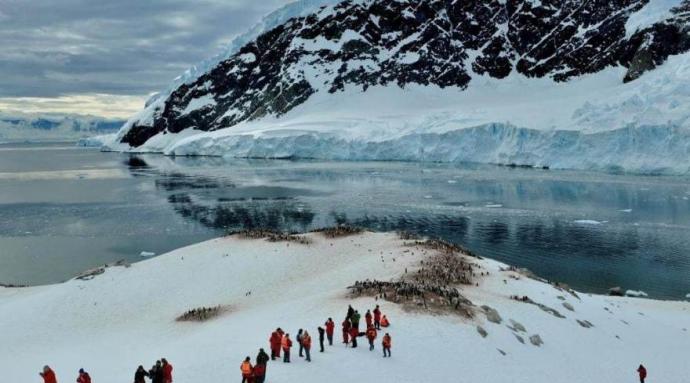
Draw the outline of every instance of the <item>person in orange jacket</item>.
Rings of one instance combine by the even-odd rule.
[[[91,379],[89,374],[82,369],[79,370],[79,374],[77,379],[76,382],[79,383],[91,383]]]
[[[374,342],[377,336],[377,332],[374,326],[372,325],[370,326],[369,326],[366,332],[366,336],[369,342],[370,350],[371,351],[373,351],[375,347],[374,346]]]
[[[390,325],[390,323],[386,315],[383,315],[381,319],[381,326],[384,327],[389,327]]]
[[[329,319],[325,322],[326,332],[327,338],[330,346],[334,345],[333,344],[333,340],[334,330],[335,324],[332,318],[327,318]]]
[[[282,330],[279,328],[270,335],[269,341],[271,352],[271,360],[275,360],[276,358],[280,359],[280,352],[282,340],[282,333],[281,335]]]
[[[302,346],[303,346],[306,358],[306,361],[311,362],[310,352],[312,344],[312,339],[308,332],[308,331],[305,330],[302,336]]]
[[[387,333],[386,333],[383,338],[382,343],[384,358],[387,357],[391,357],[391,353],[392,341],[391,336]]]
[[[43,371],[38,374],[43,378],[44,382],[45,383],[57,383],[57,379],[55,374],[53,370],[47,365],[43,367]]]
[[[290,349],[292,346],[292,342],[290,338],[288,333],[287,333],[283,336],[282,340],[281,344],[284,355],[283,363],[290,363]]]
[[[342,325],[343,343],[347,345],[349,342],[349,337],[351,326],[349,319],[345,319],[342,323]]]
[[[164,357],[160,360],[162,361],[162,365],[163,377],[164,383],[172,383],[173,379],[172,375],[173,367]]]
[[[373,316],[369,309],[367,311],[365,315],[365,321],[367,329],[371,326],[373,325]]]
[[[242,383],[254,383],[252,382],[253,374],[253,369],[254,369],[251,363],[251,360],[249,356],[247,356],[240,366],[242,377]]]

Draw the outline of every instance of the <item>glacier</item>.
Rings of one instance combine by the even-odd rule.
[[[319,94],[280,118],[268,117],[212,132],[186,130],[177,134],[166,132],[155,136],[140,148],[133,148],[119,143],[116,137],[105,143],[104,149],[137,152],[153,152],[182,156],[216,156],[254,158],[295,158],[337,160],[380,160],[466,162],[526,165],[556,169],[596,170],[653,174],[690,174],[690,131],[688,123],[690,112],[684,105],[690,104],[690,53],[672,57],[654,71],[633,82],[621,83],[625,68],[613,68],[559,84],[547,79],[534,79],[515,74],[501,80],[476,75],[468,90],[442,89],[429,86],[375,87],[365,92],[352,88],[338,94]]]
[[[597,73],[582,75],[564,82],[556,82],[549,78],[526,77],[515,72],[500,79],[472,72],[468,88],[450,87],[440,88],[434,85],[372,86],[365,90],[348,84],[341,92],[318,91],[302,104],[280,116],[269,115],[213,131],[196,130],[193,126],[178,133],[162,131],[137,148],[121,143],[123,137],[135,124],[151,125],[165,108],[167,96],[180,84],[190,84],[219,62],[237,53],[241,47],[263,33],[293,17],[307,14],[319,6],[338,3],[334,0],[304,0],[289,5],[263,19],[257,26],[231,43],[221,54],[191,69],[175,80],[170,88],[150,101],[145,109],[130,119],[115,137],[108,137],[103,146],[104,150],[136,152],[155,152],[175,156],[215,156],[257,158],[295,158],[335,160],[358,160],[468,162],[521,165],[559,169],[597,170],[651,174],[690,174],[690,111],[685,107],[690,101],[690,55],[686,53],[669,57],[664,63],[634,81],[624,82],[627,67],[610,67]],[[671,0],[653,0],[630,18],[626,28],[631,33],[666,17],[668,9],[679,2]],[[324,44],[342,45],[348,40],[356,39],[355,31],[345,31],[339,41],[292,41],[306,49],[321,49]],[[307,64],[298,67],[314,90],[324,88],[323,78]],[[211,100],[203,100],[190,109],[209,107]]]

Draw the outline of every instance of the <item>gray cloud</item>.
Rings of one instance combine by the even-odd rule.
[[[142,96],[166,87],[171,80],[192,65],[215,54],[236,35],[243,32],[267,13],[290,1],[288,0],[32,0],[0,0],[0,98],[27,97],[57,97],[66,95],[94,93],[133,96]]]

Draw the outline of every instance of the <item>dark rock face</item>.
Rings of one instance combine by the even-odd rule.
[[[366,91],[370,86],[415,84],[467,88],[472,72],[502,79],[514,71],[530,77],[549,77],[558,82],[617,65],[629,68],[624,81],[632,81],[665,61],[667,57],[690,50],[688,23],[690,6],[687,1],[673,11],[669,19],[626,36],[625,24],[631,14],[641,9],[650,0],[543,0],[539,2],[520,0],[455,1],[451,0],[375,0],[360,2],[346,0],[338,5],[301,18],[295,18],[265,33],[192,83],[179,86],[154,114],[153,124],[134,124],[121,141],[138,147],[160,132],[178,132],[191,128],[207,131],[220,129],[269,115],[280,116],[303,103],[316,92],[338,92],[353,84]],[[210,100],[204,105],[189,104],[201,99]]]

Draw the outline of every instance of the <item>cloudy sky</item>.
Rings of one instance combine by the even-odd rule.
[[[0,111],[38,111],[87,113],[96,115],[125,117],[140,107],[149,94],[165,87],[175,77],[192,65],[215,54],[236,35],[246,30],[264,15],[291,0],[0,0]]]

